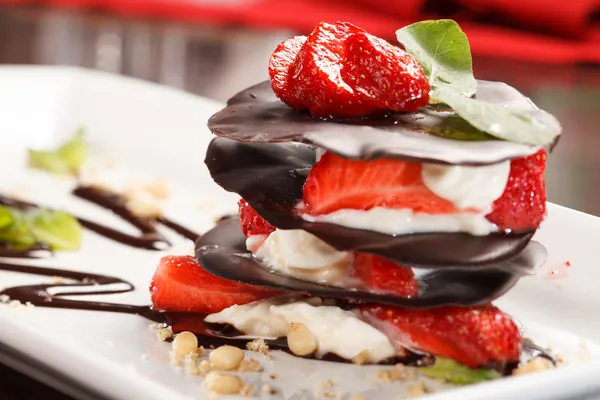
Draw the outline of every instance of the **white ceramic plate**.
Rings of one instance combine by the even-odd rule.
[[[173,187],[165,206],[167,216],[200,232],[212,227],[214,218],[235,210],[236,196],[225,193],[212,183],[203,163],[205,148],[211,137],[205,126],[207,118],[222,106],[218,103],[141,81],[75,69],[0,67],[0,160],[0,192],[17,193],[48,206],[59,207],[127,230],[132,229],[110,213],[69,195],[75,181],[25,169],[25,148],[53,146],[71,135],[78,126],[86,125],[93,154],[86,168],[87,177],[109,181],[115,188],[165,177]],[[200,378],[187,376],[169,365],[169,344],[158,341],[147,320],[132,315],[40,308],[25,309],[0,306],[0,356],[4,361],[79,397],[158,400],[207,397]],[[497,304],[524,324],[528,336],[560,353],[570,365],[553,371],[509,378],[494,382],[433,394],[430,399],[521,398],[571,398],[600,388],[600,348],[593,342],[600,339],[600,318],[596,317],[600,302],[597,239],[600,235],[600,219],[551,204],[548,217],[537,237],[549,250],[549,260],[536,277],[524,279]],[[318,395],[324,380],[330,379],[336,384],[329,391],[341,396],[350,393],[362,393],[373,399],[398,398],[405,393],[407,383],[383,384],[376,377],[381,367],[369,367],[296,359],[284,354],[276,354],[271,361],[258,358],[264,365],[264,373],[249,373],[244,376],[249,383],[269,382],[279,393],[270,397],[257,391],[264,398],[302,399]],[[149,305],[148,283],[162,253],[128,248],[86,230],[82,249],[75,253],[61,253],[42,264],[121,277],[137,285],[137,289],[127,294],[103,296],[106,301]],[[44,278],[0,271],[0,288],[49,281]],[[173,241],[180,243],[171,253],[188,252],[190,243],[171,234]],[[550,270],[566,270],[566,278],[550,278]],[[566,260],[572,265],[567,271],[563,266]],[[275,372],[280,376],[274,380],[268,376]]]

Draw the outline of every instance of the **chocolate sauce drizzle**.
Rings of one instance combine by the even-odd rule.
[[[139,216],[128,209],[124,198],[119,194],[93,186],[80,186],[73,191],[73,195],[87,201],[109,210],[133,226],[141,232],[139,236],[128,234],[107,226],[82,217],[76,217],[82,226],[104,237],[128,246],[150,250],[164,250],[170,246],[170,242],[157,229],[158,225],[162,225],[190,240],[195,241],[200,235],[168,218],[161,216],[152,218]],[[19,249],[6,245],[0,245],[0,257],[21,258],[44,258],[50,256],[51,252],[47,244],[43,243],[38,243],[27,249]],[[0,204],[12,207],[24,211],[40,208],[42,207],[37,204],[20,200],[6,196],[0,195]]]

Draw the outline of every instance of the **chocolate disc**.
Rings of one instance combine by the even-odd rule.
[[[499,297],[512,287],[523,275],[532,274],[545,262],[546,252],[543,246],[536,242],[531,242],[521,254],[507,262],[481,269],[470,270],[464,269],[427,270],[416,278],[419,285],[419,294],[411,299],[391,294],[372,293],[360,288],[348,289],[308,282],[278,274],[267,269],[246,250],[245,239],[240,227],[239,218],[230,218],[219,224],[196,242],[196,257],[205,270],[211,274],[225,279],[259,286],[321,296],[345,299],[368,303],[385,304],[408,308],[428,308],[447,305],[458,305],[469,306],[485,304]]]
[[[208,123],[209,129],[216,135],[239,141],[262,143],[296,141],[318,146],[346,158],[368,160],[383,157],[413,161],[451,164],[482,165],[497,163],[504,160],[527,156],[536,152],[540,148],[507,141],[497,140],[475,128],[444,105],[430,105],[416,112],[406,113],[395,113],[358,119],[337,119],[312,117],[307,111],[293,109],[279,101],[271,89],[270,83],[266,81],[244,90],[231,98],[225,108],[211,117]],[[538,120],[556,130],[556,120],[538,108],[527,98],[515,89],[503,83],[484,81],[479,81],[476,98],[491,103],[503,105],[509,108],[530,113]]]
[[[477,236],[464,233],[437,232],[400,235],[391,235],[326,223],[310,222],[303,219],[296,213],[296,206],[302,199],[302,190],[307,175],[315,161],[315,150],[308,146],[292,143],[244,143],[216,137],[208,147],[205,161],[215,182],[228,191],[238,193],[265,219],[274,226],[283,229],[304,229],[339,250],[349,250],[371,253],[402,263],[414,263],[443,268],[449,265],[483,265],[507,260],[522,251],[533,236],[534,231],[515,233],[496,232],[483,236]]]

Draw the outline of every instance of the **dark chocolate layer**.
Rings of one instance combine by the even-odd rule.
[[[230,218],[215,227],[196,242],[196,257],[205,270],[214,275],[226,279],[254,285],[320,296],[338,298],[367,303],[383,304],[411,308],[428,308],[445,305],[477,305],[487,303],[499,297],[512,287],[522,275],[533,274],[546,260],[546,249],[537,242],[531,242],[523,252],[509,261],[481,269],[456,269],[450,268],[426,271],[416,278],[419,284],[419,292],[415,298],[405,298],[397,295],[372,293],[364,289],[346,289],[298,280],[271,271],[266,268],[246,250],[244,236],[241,230],[238,218]]]
[[[512,142],[496,140],[475,128],[444,105],[430,105],[417,112],[407,113],[392,113],[364,118],[348,119],[316,118],[305,111],[292,109],[277,99],[270,87],[270,83],[266,81],[242,91],[229,100],[226,108],[212,116],[208,123],[209,129],[216,135],[239,141],[264,143],[293,141],[306,143],[326,149],[346,158],[368,160],[382,157],[424,162],[477,165],[493,164],[504,160],[522,157],[535,153],[538,148]],[[479,81],[476,98],[529,113],[541,122],[557,130],[555,119],[535,106],[529,99],[515,89],[503,83],[484,81]]]
[[[309,146],[292,143],[250,143],[238,142],[223,138],[215,138],[209,146],[205,161],[215,182],[228,191],[238,193],[264,218],[274,226],[284,229],[303,229],[313,234],[339,250],[351,250],[376,254],[403,263],[412,263],[443,267],[450,265],[483,265],[500,262],[515,256],[526,247],[535,231],[512,233],[497,232],[484,236],[476,236],[465,233],[421,233],[396,236],[324,223],[309,222],[297,215],[296,206],[302,199],[303,184],[310,169],[315,162],[315,150]]]

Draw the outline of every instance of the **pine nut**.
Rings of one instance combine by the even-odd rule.
[[[233,370],[237,368],[245,357],[243,351],[236,347],[226,345],[217,348],[210,353],[209,359],[215,369],[222,370]]]
[[[290,332],[288,333],[287,340],[288,346],[294,355],[303,356],[310,355],[316,351],[318,347],[318,343],[315,336],[305,325],[298,323],[292,323],[290,326]]]
[[[187,355],[196,351],[198,347],[198,342],[197,338],[193,333],[188,331],[184,331],[176,335],[172,343],[172,349],[174,357],[178,359],[184,359]]]
[[[243,381],[237,376],[232,374],[216,371],[211,371],[206,375],[204,383],[207,388],[212,391],[218,394],[238,394],[244,385]]]

